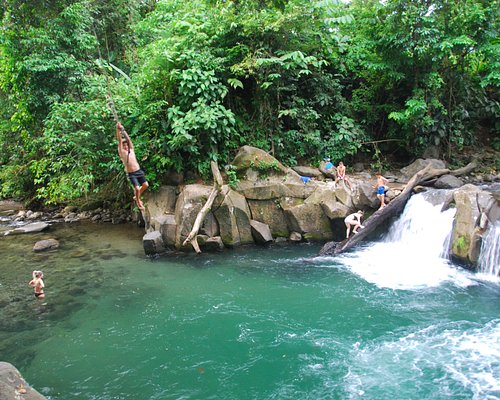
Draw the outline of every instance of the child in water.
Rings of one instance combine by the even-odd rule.
[[[43,299],[45,298],[44,289],[45,286],[42,277],[43,279],[43,273],[44,272],[36,270],[32,272],[32,279],[29,283],[30,286],[34,287],[34,293],[35,297],[39,299]]]

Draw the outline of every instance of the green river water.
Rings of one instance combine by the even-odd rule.
[[[340,258],[318,258],[319,245],[255,247],[230,250],[220,253],[150,259],[144,256],[141,240],[144,231],[134,225],[54,224],[47,233],[0,237],[0,360],[14,364],[30,384],[51,400],[147,399],[500,399],[500,284],[480,277],[436,257],[412,265],[413,255],[400,242],[385,244],[389,247],[364,255],[368,248]],[[28,284],[33,269],[44,270],[47,298],[36,301]],[[40,254],[31,251],[35,241],[53,236],[61,240],[60,249]],[[393,266],[387,255],[403,250]]]

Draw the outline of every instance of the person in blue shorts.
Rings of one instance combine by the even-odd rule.
[[[376,174],[377,180],[377,186],[376,184],[377,192],[377,196],[379,199],[381,203],[379,209],[379,210],[385,207],[385,186],[388,182],[388,180],[380,174]]]

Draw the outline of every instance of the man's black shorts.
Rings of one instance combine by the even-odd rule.
[[[144,171],[140,169],[136,171],[131,173],[128,173],[128,176],[131,182],[134,187],[138,187],[142,186],[143,183],[147,182]]]

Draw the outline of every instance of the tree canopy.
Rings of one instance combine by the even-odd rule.
[[[443,156],[451,160],[456,150],[476,143],[485,132],[499,148],[498,130],[500,71],[498,29],[499,6],[494,0],[391,0],[381,1],[293,0],[114,0],[106,2],[87,0],[49,0],[32,3],[10,0],[1,4],[0,69],[0,174],[0,197],[20,197],[54,205],[92,196],[115,197],[127,183],[116,150],[113,115],[108,104],[112,102],[131,137],[149,180],[157,188],[169,171],[192,171],[206,178],[212,159],[227,166],[240,146],[249,144],[271,152],[288,166],[303,162],[314,164],[327,155],[335,160],[354,160],[361,154],[368,155],[379,169],[385,161],[380,151],[401,154],[409,158],[419,156],[428,145],[438,146]]]

